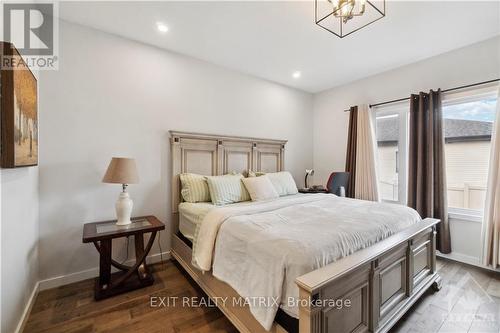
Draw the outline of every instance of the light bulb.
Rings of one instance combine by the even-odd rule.
[[[157,22],[157,28],[160,32],[165,33],[169,31],[168,26],[161,22]]]

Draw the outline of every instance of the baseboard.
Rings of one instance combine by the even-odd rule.
[[[26,323],[32,308],[37,295],[40,289],[40,282],[36,282],[36,283],[33,289],[20,319],[15,331],[15,333],[19,333],[23,332]]]
[[[458,253],[455,253],[443,254],[437,251],[436,256],[439,257],[456,261],[462,263],[488,270],[496,272],[500,272],[500,269],[494,269],[491,267],[483,265],[480,259],[479,258]]]
[[[96,277],[98,276],[99,268],[95,267],[90,269],[82,271],[43,280],[39,282],[39,290],[45,290],[61,286],[80,281]],[[170,259],[170,251],[165,251],[165,252],[152,255],[147,257],[148,263],[159,263],[162,259],[166,260]],[[130,265],[135,263],[134,258],[124,263]]]

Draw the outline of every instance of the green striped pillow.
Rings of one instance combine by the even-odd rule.
[[[180,174],[181,188],[181,194],[184,200],[184,201],[193,203],[200,202],[207,202],[211,201],[210,194],[207,182],[206,177],[201,175],[190,173],[184,173]]]
[[[242,181],[243,175],[239,174],[237,175],[232,175],[216,176],[206,177],[210,194],[211,199],[213,204],[218,205],[222,205],[244,201],[250,201],[250,196],[244,185]]]

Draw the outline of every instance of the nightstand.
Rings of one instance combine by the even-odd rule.
[[[85,243],[93,243],[100,255],[99,276],[96,280],[95,287],[95,299],[99,300],[122,293],[147,286],[152,285],[154,281],[153,275],[149,270],[146,262],[146,258],[154,242],[157,232],[165,229],[165,225],[154,216],[132,218],[132,223],[128,225],[122,226],[116,225],[116,220],[90,223],[84,224],[82,241]],[[122,264],[112,259],[112,240],[118,238],[129,237],[134,236],[136,262],[131,266]],[[149,240],[144,248],[144,234],[151,233]],[[118,268],[118,272],[111,274],[111,266]]]
[[[301,193],[311,194],[322,193],[328,193],[328,191],[327,189],[319,190],[314,190],[309,188],[309,189],[302,188],[302,189],[297,190]]]

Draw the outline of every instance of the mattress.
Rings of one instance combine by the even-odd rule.
[[[209,202],[203,202],[195,203],[183,202],[178,206],[179,216],[179,230],[184,237],[193,242],[196,228],[203,220],[208,213],[213,210],[222,206],[216,206]],[[243,202],[226,205],[223,207],[243,207],[247,206],[252,205],[252,201]]]
[[[195,231],[196,227],[203,219],[209,211],[215,207],[213,204],[208,202],[194,203],[183,202],[179,205],[178,209],[179,213],[179,230],[183,236],[192,241],[193,241]]]

